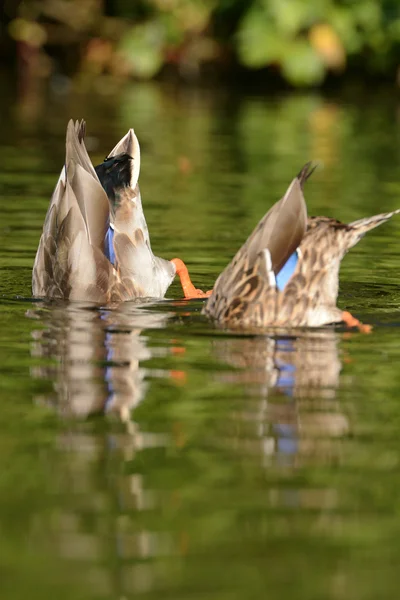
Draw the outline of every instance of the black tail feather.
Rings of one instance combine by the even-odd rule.
[[[299,180],[302,190],[304,185],[304,184],[309,178],[315,170],[317,168],[318,164],[313,165],[312,161],[308,161],[303,167],[297,176],[298,181]]]
[[[79,122],[80,121],[76,121],[76,128],[78,136],[79,143],[81,143],[84,141],[86,134],[86,123],[84,119],[83,119]]]

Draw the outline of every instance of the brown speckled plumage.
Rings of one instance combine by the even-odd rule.
[[[34,296],[104,303],[142,297],[163,297],[175,275],[175,267],[171,262],[154,256],[151,250],[149,235],[142,207],[138,181],[140,166],[140,150],[138,141],[132,129],[120,141],[106,159],[108,171],[104,172],[103,186],[110,189],[108,197],[91,162],[84,145],[85,123],[70,120],[67,128],[66,145],[66,162],[50,202],[33,269],[32,288]],[[114,230],[113,247],[116,261],[114,266],[105,254],[105,239],[110,223]],[[120,170],[121,186],[117,189],[113,189],[113,182],[108,180],[114,162]]]
[[[217,280],[212,293],[203,310],[204,314],[229,327],[249,328],[275,326],[291,327],[316,326],[342,321],[342,312],[336,307],[340,263],[347,251],[358,242],[365,233],[389,219],[400,210],[382,214],[359,220],[347,225],[326,217],[312,217],[307,219],[307,211],[302,189],[304,183],[311,173],[308,163],[291,184],[283,198],[271,208],[239,251]],[[282,291],[277,290],[275,277],[284,263],[297,247],[299,252],[299,258],[294,272]]]

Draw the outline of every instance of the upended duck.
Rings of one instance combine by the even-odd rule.
[[[400,209],[355,221],[349,224],[325,217],[307,217],[307,209],[303,193],[304,183],[315,169],[308,162],[290,185],[284,197],[275,204],[260,221],[251,235],[216,281],[214,288],[203,309],[203,313],[225,326],[236,328],[253,328],[274,326],[283,327],[317,327],[333,323],[343,322],[352,327],[356,326],[365,331],[370,331],[369,325],[363,325],[348,312],[340,310],[336,305],[337,300],[340,263],[347,251],[357,243],[365,233],[383,223],[400,212]]]
[[[195,288],[191,282],[186,266],[181,259],[166,260],[155,256],[151,249],[149,234],[143,211],[138,182],[140,167],[140,146],[132,128],[113,149],[102,164],[94,168],[87,152],[84,141],[86,127],[84,121],[74,123],[71,119],[68,124],[66,138],[66,161],[50,202],[36,256],[32,276],[33,296],[105,303],[146,297],[163,298],[176,273],[180,278],[185,298],[206,297],[205,293]]]

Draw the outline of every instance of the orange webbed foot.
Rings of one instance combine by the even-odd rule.
[[[371,333],[372,329],[371,325],[361,323],[359,320],[354,317],[351,313],[347,311],[343,311],[342,314],[342,321],[349,327],[354,327],[358,328],[360,332],[365,333]]]
[[[176,273],[180,279],[185,299],[204,298],[208,297],[212,294],[212,290],[205,292],[199,289],[195,288],[191,281],[189,273],[187,268],[185,264],[180,258],[175,258],[170,261],[174,264],[176,269]]]
[[[213,290],[209,290],[205,292],[204,292],[200,289],[195,289],[195,293],[196,295],[190,297],[193,298],[207,298],[211,295]]]

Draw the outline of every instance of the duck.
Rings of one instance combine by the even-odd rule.
[[[400,213],[400,209],[362,219],[346,224],[329,217],[308,217],[303,191],[304,185],[316,167],[308,162],[293,180],[282,198],[265,214],[247,240],[218,278],[202,310],[203,314],[223,326],[233,329],[239,328],[292,327],[320,327],[341,322],[350,327],[356,327],[365,332],[370,332],[371,326],[362,323],[349,312],[340,310],[337,306],[340,264],[346,253],[369,231],[387,221],[393,216]]]
[[[177,274],[179,276],[185,298],[206,297],[206,293],[192,285],[186,264],[179,258],[168,260],[155,256],[152,251],[138,183],[140,168],[140,146],[133,128],[120,140],[100,165],[94,167],[90,159],[85,145],[86,125],[84,120],[74,122],[71,118],[67,126],[65,163],[50,201],[35,259],[32,274],[32,291],[34,297],[75,301],[85,301],[104,304],[142,298],[162,299]]]

